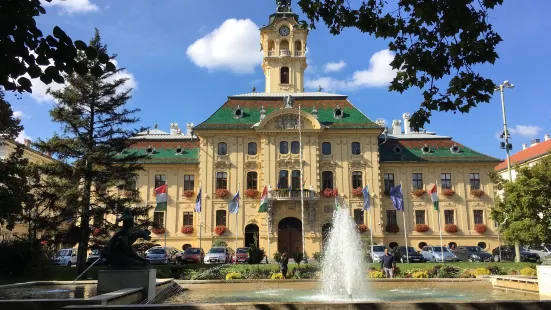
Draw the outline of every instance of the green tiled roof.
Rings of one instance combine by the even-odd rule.
[[[143,155],[147,154],[146,150],[150,145],[154,149],[153,153],[149,154],[147,159],[140,162],[143,164],[199,164],[199,147],[197,143],[187,142],[183,143],[173,142],[168,143],[164,142],[159,145],[155,145],[155,143],[149,143],[146,145],[142,143],[134,146],[130,149],[122,153],[121,156],[125,156],[127,154],[136,154]],[[182,151],[179,155],[175,150],[180,146]]]
[[[413,139],[405,139],[397,140],[391,139],[379,146],[380,158],[381,162],[470,162],[486,162],[493,163],[500,162],[500,160],[478,152],[456,142],[451,139],[423,139],[419,140]],[[455,144],[460,150],[456,154],[450,150]],[[430,152],[422,152],[425,145],[429,148]],[[396,151],[398,147],[401,151]]]
[[[253,98],[231,98],[204,122],[195,127],[195,129],[251,129],[252,126],[260,121],[260,111],[263,106],[267,115],[284,107],[283,101],[281,97]],[[296,107],[300,104],[301,110],[310,113],[311,113],[314,106],[318,112],[318,119],[322,125],[332,128],[375,128],[382,129],[343,97],[326,99],[326,98],[296,98],[293,106]],[[344,113],[341,119],[334,118],[334,111],[338,104],[341,107]],[[234,113],[238,106],[242,109],[243,115],[241,118],[235,118]]]

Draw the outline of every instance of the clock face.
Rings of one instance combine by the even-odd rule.
[[[279,30],[280,35],[285,36],[289,35],[290,31],[290,29],[286,26],[282,26]]]

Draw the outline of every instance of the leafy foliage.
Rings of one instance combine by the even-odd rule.
[[[265,251],[257,246],[258,242],[258,234],[255,233],[253,236],[253,241],[249,246],[248,255],[249,253],[249,259],[248,263],[251,264],[260,264],[263,259],[264,259],[265,255]]]
[[[227,247],[228,245],[226,241],[219,239],[218,239],[213,242],[213,247]]]
[[[380,0],[362,1],[359,7],[355,7],[345,0],[299,0],[299,5],[306,14],[313,29],[320,18],[334,35],[340,34],[345,28],[355,28],[363,32],[389,41],[389,49],[396,55],[390,66],[400,71],[391,83],[389,90],[401,93],[411,88],[418,88],[424,92],[420,108],[412,115],[411,125],[416,131],[429,122],[433,111],[446,111],[466,113],[479,104],[489,102],[495,86],[494,82],[475,71],[482,64],[492,64],[499,58],[495,48],[502,39],[489,22],[489,11],[502,4],[504,0],[466,1],[430,0],[421,1],[404,0],[397,3]],[[446,90],[436,84],[449,80]]]
[[[304,257],[303,253],[299,251],[300,252],[296,252],[292,254],[293,258],[294,262],[300,266],[300,264],[304,258]]]

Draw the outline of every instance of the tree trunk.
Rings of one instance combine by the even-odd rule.
[[[515,242],[515,262],[521,262],[520,248],[520,244],[517,240],[517,242]]]

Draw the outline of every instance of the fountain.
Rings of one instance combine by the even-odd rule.
[[[368,294],[366,272],[361,240],[355,224],[348,208],[341,208],[333,212],[333,227],[329,234],[328,241],[324,249],[324,254],[322,263],[321,282],[321,290],[323,295],[333,299],[339,299],[345,297],[361,299],[365,299]]]

